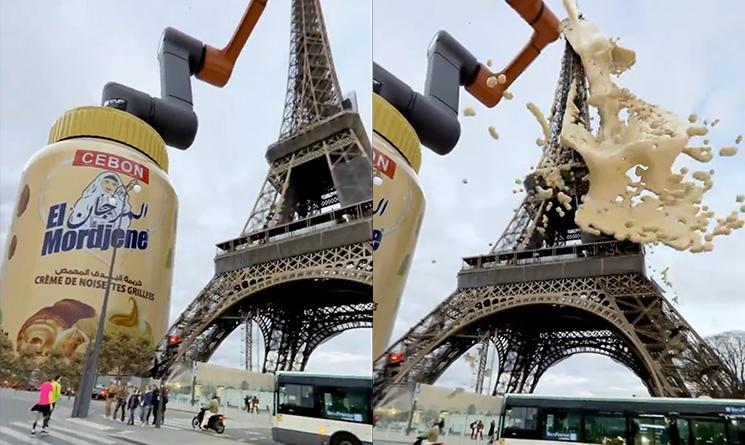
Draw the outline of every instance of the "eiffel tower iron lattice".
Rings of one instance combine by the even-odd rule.
[[[319,0],[293,0],[287,90],[279,140],[268,148],[266,155],[270,167],[258,197],[239,237],[219,244],[215,262],[215,275],[169,329],[159,346],[160,360],[157,374],[164,377],[180,362],[207,361],[224,339],[247,319],[256,323],[264,338],[263,372],[304,369],[313,350],[323,342],[348,329],[372,327],[372,246],[371,146],[357,110],[354,97],[343,98],[337,78]],[[169,351],[167,338],[178,335],[183,341],[178,349]]]
[[[388,394],[402,394],[412,390],[414,383],[433,384],[452,363],[486,337],[495,345],[498,356],[497,381],[491,393],[532,392],[547,368],[577,353],[601,353],[624,365],[640,378],[652,395],[659,396],[692,396],[704,394],[714,397],[726,396],[726,370],[714,352],[666,299],[661,288],[645,274],[644,250],[642,246],[582,232],[574,222],[574,211],[567,209],[564,216],[550,209],[562,205],[555,197],[545,201],[533,191],[536,185],[549,188],[542,177],[533,173],[524,180],[527,195],[489,254],[464,258],[456,290],[388,349],[375,363],[374,403],[384,405]],[[537,170],[546,173],[550,169],[559,169],[575,209],[589,187],[585,180],[587,166],[575,151],[561,146],[559,139],[566,108],[576,105],[581,123],[590,128],[585,75],[579,58],[567,42],[550,121],[550,134]],[[403,355],[404,362],[395,370],[386,366],[388,355],[395,352]]]

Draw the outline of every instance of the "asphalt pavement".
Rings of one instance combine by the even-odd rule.
[[[174,444],[203,445],[212,444],[217,445],[235,443],[253,445],[272,445],[270,419],[268,415],[254,415],[238,411],[226,413],[226,431],[222,435],[209,431],[195,432],[191,426],[191,420],[198,410],[184,407],[184,411],[169,403],[162,428],[130,426],[123,422],[104,417],[104,404],[100,401],[92,401],[89,415],[86,419],[71,418],[71,411],[74,399],[68,399],[63,395],[51,417],[48,436],[31,436],[30,432],[35,413],[28,411],[38,399],[37,393],[0,389],[0,445],[34,444],[39,445],[155,445]]]

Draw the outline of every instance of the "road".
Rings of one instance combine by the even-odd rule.
[[[125,423],[104,418],[104,402],[92,401],[89,416],[84,419],[70,418],[73,399],[68,400],[65,396],[59,401],[50,421],[49,435],[40,437],[30,435],[32,421],[35,414],[28,411],[39,398],[36,393],[0,389],[0,445],[34,444],[39,445],[162,445],[166,444],[213,445],[236,443],[250,445],[272,445],[270,423],[267,415],[253,417],[245,413],[236,413],[234,418],[228,414],[225,433],[221,435],[211,432],[199,432],[192,430],[190,423],[195,413],[171,408],[170,403],[166,413],[163,428],[130,426]]]

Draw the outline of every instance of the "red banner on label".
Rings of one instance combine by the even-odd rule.
[[[139,163],[123,157],[103,152],[88,150],[77,150],[73,162],[73,166],[80,166],[95,167],[124,174],[147,184],[149,183],[149,169],[145,166]]]
[[[374,148],[373,149],[373,165],[375,169],[381,172],[387,176],[392,179],[394,178],[396,169],[396,165],[395,161],[381,152]]]

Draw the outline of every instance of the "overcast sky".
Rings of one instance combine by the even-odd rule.
[[[524,105],[533,101],[548,115],[565,44],[561,41],[551,45],[511,88],[515,98],[489,110],[462,91],[460,106],[474,106],[476,117],[461,117],[462,131],[460,142],[451,154],[442,158],[425,149],[420,178],[427,197],[427,209],[415,257],[393,334],[394,341],[453,291],[462,256],[486,253],[505,227],[523,195],[512,195],[515,177],[522,176],[538,161],[540,152],[534,141],[541,135],[539,126]],[[637,51],[637,65],[618,81],[649,102],[662,105],[685,119],[691,113],[721,120],[709,137],[716,148],[733,143],[736,135],[745,133],[745,93],[742,82],[744,64],[741,25],[745,4],[721,1],[703,3],[689,0],[675,2],[630,0],[580,0],[580,9],[608,35],[620,37],[620,44]],[[468,7],[456,7],[452,0],[375,0],[373,50],[374,60],[418,90],[423,91],[427,48],[435,32],[445,28],[480,60],[493,59],[495,70],[505,65],[525,43],[533,30],[504,2],[489,0],[468,0]],[[670,265],[669,276],[680,297],[677,308],[701,336],[744,327],[745,299],[741,288],[745,234],[742,230],[727,238],[716,238],[714,252],[695,255],[657,246],[646,262],[658,271]],[[553,367],[538,384],[538,393],[597,395],[645,394],[641,381],[622,366],[603,356],[577,355]],[[735,194],[745,193],[745,152],[731,158],[715,158],[705,167],[716,169],[715,185],[705,201],[711,208],[724,214],[736,209]],[[445,372],[438,385],[470,387],[472,379],[468,366],[462,359]],[[560,0],[546,0],[560,19],[566,16]],[[498,142],[491,139],[486,128],[492,124],[500,134]]]
[[[9,225],[23,167],[32,154],[45,146],[50,126],[64,111],[82,105],[99,105],[102,86],[109,81],[116,81],[159,97],[160,93],[159,69],[156,55],[161,32],[170,25],[218,48],[229,40],[248,2],[244,0],[218,1],[84,1],[46,2],[38,1],[0,1],[0,251],[5,252]],[[269,168],[264,157],[266,147],[277,140],[285,97],[289,42],[290,3],[286,1],[270,1],[246,46],[227,86],[220,89],[193,79],[194,101],[200,124],[196,140],[188,152],[170,149],[170,177],[179,196],[180,205],[170,321],[184,309],[212,277],[215,243],[238,236],[253,205]],[[370,129],[371,51],[371,11],[364,1],[322,0],[322,4],[342,92],[356,91],[364,123]],[[321,372],[370,373],[371,330],[358,330],[346,332],[320,347],[311,358],[308,369]],[[213,356],[214,363],[241,367],[240,332],[236,331]]]

